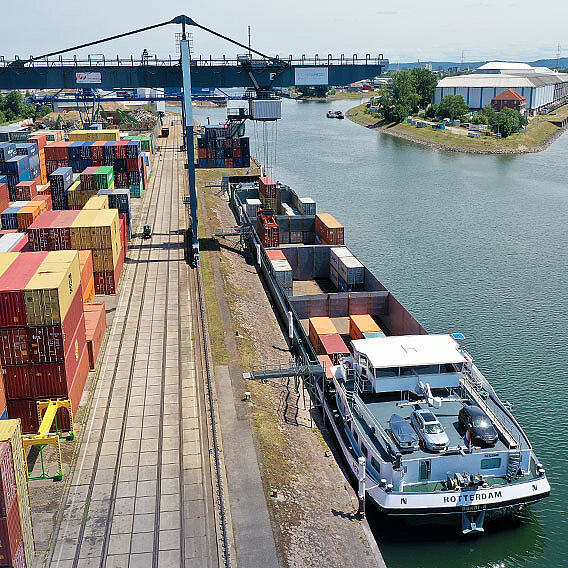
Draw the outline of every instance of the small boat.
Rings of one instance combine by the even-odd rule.
[[[343,115],[342,111],[338,110],[335,111],[331,110],[327,112],[327,118],[331,118],[344,119],[344,115]]]

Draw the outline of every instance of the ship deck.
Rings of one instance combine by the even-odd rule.
[[[439,409],[430,409],[436,416],[448,435],[450,442],[450,448],[467,447],[464,438],[465,433],[460,430],[458,423],[458,414],[463,406],[461,402],[448,401],[443,403]],[[418,408],[427,408],[426,404],[408,404],[408,401],[395,401],[366,402],[366,408],[380,426],[389,432],[389,418],[395,413],[406,419],[410,417],[412,411]],[[422,459],[429,459],[444,455],[444,453],[427,451],[422,448],[403,453],[403,461]],[[486,453],[487,451],[494,452],[509,450],[500,438],[493,447],[479,449],[475,447],[474,452]],[[376,445],[375,437],[371,438],[369,428],[364,420],[354,413],[354,417],[365,431],[368,445],[372,446]],[[407,402],[400,407],[400,402]]]

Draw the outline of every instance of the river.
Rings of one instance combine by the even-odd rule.
[[[326,119],[327,109],[348,110],[358,101],[300,102],[285,100],[277,134],[274,176],[303,195],[315,198],[319,212],[332,212],[346,227],[346,244],[430,332],[462,332],[466,337],[465,345],[503,400],[513,401],[515,415],[525,429],[553,484],[551,497],[525,510],[518,521],[487,527],[485,535],[465,539],[446,529],[393,531],[374,518],[369,519],[389,568],[517,567],[562,567],[568,563],[568,523],[564,508],[568,498],[568,459],[563,436],[568,433],[568,354],[567,346],[568,330],[568,175],[568,135],[563,136],[544,152],[517,156],[484,156],[444,152],[423,147],[361,127],[348,120]],[[194,118],[216,122],[224,118],[226,109],[196,108]],[[247,122],[247,132],[254,139],[254,127]]]

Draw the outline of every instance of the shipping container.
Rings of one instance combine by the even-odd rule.
[[[365,272],[365,269],[362,263],[356,258],[352,256],[338,258],[338,274],[346,283],[350,291],[355,291],[363,289]]]
[[[333,247],[329,249],[329,258],[330,266],[334,268],[337,272],[338,270],[339,258],[352,257],[353,255],[350,250],[346,247]]]
[[[318,336],[323,335],[328,335],[337,334],[337,330],[331,319],[328,317],[314,317],[309,319],[309,338],[315,348],[317,348],[318,340]]]
[[[344,245],[344,228],[331,214],[315,214],[315,231],[321,240],[321,244],[334,245]]]
[[[5,162],[17,155],[16,148],[16,144],[9,142],[0,142],[0,162]]]
[[[0,517],[0,566],[13,566],[15,562],[17,554],[23,540],[22,533],[20,515],[20,509],[17,495],[14,495],[12,503],[5,517]]]
[[[285,255],[284,254],[281,249],[267,249],[266,252],[270,260],[287,260]]]
[[[272,198],[276,197],[277,188],[276,187],[276,183],[269,177],[259,177],[259,190],[265,197]]]
[[[86,341],[89,358],[90,369],[95,371],[97,358],[100,351],[106,328],[106,309],[104,303],[90,303],[83,306],[84,312],[86,332]]]
[[[250,199],[246,199],[246,213],[250,220],[256,219],[259,209],[262,205],[261,199],[248,198]]]
[[[380,331],[381,332],[367,332],[363,333],[363,339],[368,339],[381,338],[385,337],[385,336],[384,332]]]
[[[331,367],[334,366],[329,356],[325,355],[318,355],[317,357],[324,370],[325,374],[328,379],[332,379],[333,378],[333,374],[331,371]]]
[[[6,441],[0,441],[0,517],[6,517],[15,498],[17,498],[17,491],[12,451],[10,442]],[[19,517],[19,507],[18,509],[18,519]]]
[[[347,347],[339,334],[331,334],[327,335],[318,335],[318,343],[316,349],[317,354],[322,355],[328,355],[333,363],[335,365],[339,364],[339,359],[342,357],[346,357],[350,355],[349,349]]]
[[[23,233],[14,232],[9,234],[2,235],[0,238],[0,252],[4,253],[7,252],[20,252],[19,250],[15,250],[23,239],[27,243],[26,239],[27,235]]]
[[[32,566],[35,552],[33,528],[32,521],[28,487],[28,474],[24,456],[22,440],[22,428],[19,420],[7,419],[0,421],[0,441],[5,441],[10,442],[12,453],[17,492],[17,499],[22,537],[23,539],[26,562],[28,567]]]
[[[364,338],[364,334],[370,332],[383,332],[370,314],[362,314],[360,315],[351,315],[349,319],[349,335],[354,340]]]
[[[26,310],[23,289],[33,278],[40,266],[44,261],[48,254],[47,252],[29,252],[25,253],[2,253],[0,256],[17,254],[17,257],[0,276],[0,327],[10,326],[26,326]]]
[[[0,327],[0,361],[2,366],[24,364],[31,362],[31,357],[29,341],[29,333],[27,327]]]

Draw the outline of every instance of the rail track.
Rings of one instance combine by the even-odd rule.
[[[93,466],[85,484],[79,482],[70,488],[67,503],[71,508],[79,506],[84,494],[84,511],[79,522],[71,516],[61,522],[51,564],[69,563],[69,548],[74,546],[72,567],[80,566],[85,557],[96,558],[102,568],[116,555],[115,564],[128,553],[130,567],[144,556],[144,565],[148,564],[151,547],[151,566],[185,566],[185,559],[193,550],[186,550],[186,537],[195,546],[202,546],[197,552],[208,566],[231,566],[217,427],[199,276],[197,271],[188,271],[183,261],[183,249],[180,236],[180,195],[186,181],[183,161],[170,153],[179,151],[180,128],[173,128],[170,144],[159,152],[150,194],[145,196],[140,217],[140,226],[151,221],[154,231],[151,243],[132,246],[127,274],[122,278],[130,283],[130,290],[121,291],[121,303],[127,302],[123,311],[118,306],[110,337],[121,337],[115,354],[111,355],[108,346],[100,382],[107,383],[108,397],[103,401],[99,384],[81,453],[94,449]],[[184,365],[191,353],[184,352],[183,323],[187,306],[184,299],[186,278],[189,289],[193,334],[192,349],[195,362],[197,402],[195,421],[199,424],[199,447],[205,516],[205,534],[196,542],[187,536],[187,512],[192,509],[185,488],[186,463],[185,448],[194,441],[185,439],[187,417],[184,413]],[[127,537],[115,534],[114,523],[132,515],[134,522]],[[179,545],[174,549],[162,550],[162,538],[179,531]],[[151,331],[151,343],[144,340],[142,323],[150,311],[154,327]],[[101,401],[104,409],[100,430],[93,428],[94,416]],[[108,470],[100,467],[103,460],[108,467],[109,457],[113,463],[103,485],[98,484],[99,477]],[[177,493],[179,502],[173,504],[171,513],[163,508],[164,497],[170,504]],[[102,490],[107,506],[103,516],[100,502],[94,500]],[[160,344],[160,373],[151,372],[158,357],[157,344]],[[132,466],[130,460],[136,451],[136,436],[139,432],[138,461]],[[154,483],[155,491],[139,495],[139,488]],[[152,525],[138,526],[135,522],[153,517]],[[144,432],[153,432],[152,444],[145,444]],[[208,451],[207,425],[211,431],[212,452]],[[138,499],[148,508],[138,515]],[[122,505],[131,500],[133,507],[122,511]],[[155,474],[154,478],[148,479],[148,465]],[[145,380],[141,379],[141,367],[146,366]],[[204,407],[211,413],[206,425]],[[154,455],[155,463],[141,461]],[[175,464],[177,468],[177,479],[171,475]],[[172,461],[170,454],[177,449],[177,456]],[[134,332],[128,326],[137,323]],[[116,446],[116,454],[107,450]],[[114,364],[108,358],[115,355]]]

